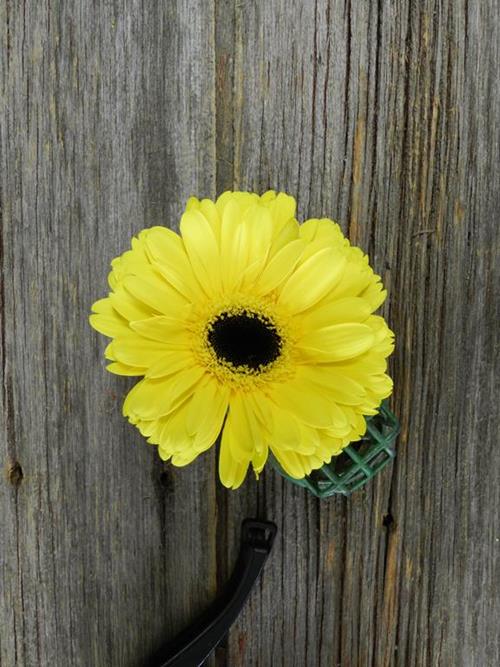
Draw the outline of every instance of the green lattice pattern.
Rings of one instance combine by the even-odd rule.
[[[394,443],[400,429],[398,420],[384,401],[381,405],[379,412],[376,416],[367,418],[367,430],[365,436],[359,441],[351,444],[345,448],[339,456],[333,457],[331,461],[302,479],[295,479],[286,474],[276,461],[273,462],[280,474],[295,484],[307,489],[314,495],[320,498],[325,498],[337,494],[348,496],[354,491],[363,486],[391,461],[395,456]]]

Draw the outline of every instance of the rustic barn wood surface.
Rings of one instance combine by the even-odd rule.
[[[496,334],[500,317],[495,287],[499,263],[499,6],[496,0],[371,0],[272,0],[68,1],[2,0],[0,4],[1,176],[1,417],[0,660],[2,667],[140,666],[160,641],[175,634],[212,600],[229,577],[238,549],[240,521],[249,515],[274,519],[280,530],[272,557],[237,624],[207,664],[220,667],[409,666],[491,667],[500,664],[500,451],[494,390],[498,379]],[[331,216],[367,251],[391,292],[384,311],[398,337],[391,365],[396,391],[391,404],[403,422],[396,463],[354,497],[319,501],[267,470],[258,483],[250,476],[238,492],[227,491],[217,482],[215,450],[184,470],[165,465],[121,415],[121,401],[131,382],[104,372],[104,339],[90,329],[86,318],[92,301],[106,293],[108,264],[141,228],[161,224],[176,228],[184,202],[191,193],[211,197],[229,188],[264,190],[272,187],[297,196],[300,216]]]

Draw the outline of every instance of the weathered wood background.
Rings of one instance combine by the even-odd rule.
[[[494,394],[499,304],[494,292],[498,255],[499,186],[499,6],[496,0],[384,0],[361,2],[350,0],[175,0],[143,3],[138,0],[2,0],[0,5],[1,73],[1,415],[0,659],[2,667],[138,666],[161,639],[172,636],[211,601],[230,573],[237,549],[241,519],[258,514],[277,521],[280,536],[262,579],[240,619],[209,664],[221,667],[404,666],[494,667],[500,663],[500,451]],[[188,469],[166,467],[121,416],[120,407],[129,382],[104,372],[104,340],[87,326],[89,304],[105,293],[108,264],[141,228],[162,223],[175,227],[188,194],[213,196],[228,188],[264,190],[272,186],[297,196],[300,216],[333,216],[368,253],[391,290],[385,312],[399,339],[392,366],[396,389],[392,405],[403,421],[396,464],[354,497],[319,502],[267,470],[258,484],[250,476],[239,492],[228,492],[218,484],[213,450]]]

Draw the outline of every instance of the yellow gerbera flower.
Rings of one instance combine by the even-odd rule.
[[[338,225],[328,219],[311,219],[300,225],[295,218],[296,201],[287,194],[270,191],[262,195],[227,191],[216,200],[190,198],[180,222],[180,235],[165,227],[146,229],[133,239],[131,249],[112,261],[109,296],[93,304],[92,327],[113,339],[105,351],[111,373],[145,377],[128,392],[122,412],[152,444],[157,444],[160,457],[182,467],[212,446],[222,431],[218,472],[225,487],[236,488],[242,483],[250,463],[257,474],[262,470],[270,450],[290,477],[301,478],[323,465],[352,441],[360,438],[366,430],[365,415],[375,415],[382,399],[390,395],[393,383],[386,373],[386,357],[393,351],[393,335],[382,318],[373,314],[387,295],[360,248],[351,247]]]

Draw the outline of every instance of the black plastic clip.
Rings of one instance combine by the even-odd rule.
[[[147,663],[147,667],[199,667],[206,659],[224,637],[239,614],[270,553],[277,530],[276,525],[271,522],[247,519],[242,522],[241,548],[233,573],[223,594],[213,602],[203,615],[162,649]]]

